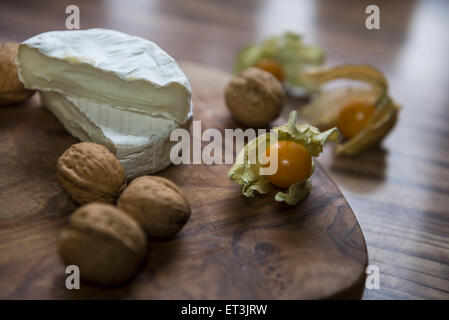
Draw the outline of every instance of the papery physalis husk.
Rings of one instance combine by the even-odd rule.
[[[289,114],[289,121],[284,125],[274,128],[273,131],[259,136],[248,143],[239,153],[236,159],[236,163],[232,166],[227,175],[229,179],[241,185],[242,194],[248,197],[254,197],[254,191],[263,194],[268,193],[274,189],[266,176],[260,174],[259,170],[262,166],[258,160],[253,163],[249,160],[249,156],[253,151],[256,155],[258,150],[266,150],[270,145],[270,139],[274,133],[276,134],[278,141],[287,140],[299,143],[305,147],[312,157],[317,157],[323,150],[324,144],[328,141],[336,141],[338,138],[338,130],[333,128],[321,133],[317,128],[307,124],[296,124],[297,112],[294,111]],[[275,201],[283,201],[290,205],[295,205],[301,201],[310,191],[312,186],[310,176],[312,175],[314,166],[312,164],[312,169],[308,178],[292,185],[285,192],[279,191],[275,196]]]
[[[287,32],[281,35],[267,38],[260,44],[250,45],[240,51],[236,58],[233,69],[233,73],[237,74],[246,69],[253,66],[263,59],[270,59],[276,61],[281,67],[285,76],[285,80],[287,84],[293,87],[302,87],[307,89],[299,76],[301,73],[305,72],[308,68],[321,66],[324,61],[325,57],[323,50],[315,46],[304,44],[301,35],[290,32]]]
[[[367,65],[343,65],[332,68],[321,70],[317,70],[303,74],[301,78],[310,88],[314,88],[319,92],[310,103],[302,108],[301,114],[307,121],[321,129],[325,129],[336,126],[339,113],[342,108],[352,101],[362,101],[375,106],[375,112],[361,131],[353,137],[337,145],[336,153],[339,155],[356,155],[366,150],[379,144],[395,125],[400,107],[391,98],[388,93],[388,84],[386,78],[379,70]],[[320,90],[324,84],[337,79],[344,79],[361,81],[368,84],[370,88],[355,88]]]

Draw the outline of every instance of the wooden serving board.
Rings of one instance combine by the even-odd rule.
[[[238,185],[230,182],[225,176],[230,165],[188,165],[172,166],[159,174],[176,182],[186,194],[192,208],[191,218],[185,227],[172,241],[150,243],[148,254],[141,271],[128,283],[119,287],[107,288],[81,283],[81,290],[66,290],[65,285],[66,274],[57,254],[58,237],[70,214],[76,207],[57,182],[55,168],[57,158],[77,140],[69,135],[53,115],[40,105],[39,98],[35,96],[24,105],[0,107],[0,298],[79,299],[101,298],[158,299],[273,299],[360,298],[363,292],[367,254],[364,238],[353,212],[336,186],[318,163],[313,178],[313,191],[303,202],[293,207],[273,201],[274,194],[249,199],[242,196]],[[202,120],[202,128],[238,128],[224,105],[223,90],[229,78],[227,74],[187,62],[183,67],[192,85],[196,120]],[[276,123],[285,122],[285,117]]]

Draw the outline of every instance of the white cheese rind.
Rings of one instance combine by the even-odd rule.
[[[155,173],[170,165],[170,149],[176,142],[169,141],[170,133],[177,128],[189,129],[193,118],[193,106],[191,98],[191,89],[186,77],[174,59],[152,42],[115,31],[102,29],[62,31],[48,32],[34,37],[20,44],[16,61],[19,71],[19,78],[27,88],[39,90],[43,103],[61,122],[70,133],[82,141],[90,141],[104,145],[116,155],[123,167],[128,178]]]
[[[123,167],[128,178],[133,178],[145,174],[152,174],[164,169],[170,165],[170,149],[176,142],[170,141],[170,135],[173,130],[179,128],[190,129],[192,117],[190,116],[187,122],[182,125],[173,120],[149,116],[115,109],[106,104],[98,104],[83,98],[66,97],[56,92],[40,92],[42,102],[56,116],[70,133],[82,141],[90,141],[103,145],[116,155]]]
[[[55,91],[67,96],[84,97],[90,100],[108,104],[116,108],[130,110],[141,113],[173,119],[180,123],[185,123],[191,111],[191,89],[187,79],[175,60],[154,43],[139,37],[131,36],[116,31],[103,29],[90,29],[88,30],[56,31],[44,33],[31,38],[20,44],[17,57],[17,63],[19,71],[19,78],[27,88],[43,91]]]

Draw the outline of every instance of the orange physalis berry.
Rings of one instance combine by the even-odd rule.
[[[347,105],[340,111],[337,122],[337,127],[341,132],[343,136],[349,139],[358,134],[365,126],[374,113],[375,109],[373,105],[358,101],[359,102],[353,102]]]
[[[267,176],[268,180],[274,185],[280,188],[289,188],[292,184],[306,180],[310,175],[312,168],[312,157],[304,146],[296,142],[283,140],[272,144],[267,150],[268,158],[276,147],[278,154],[278,168],[275,174]],[[269,166],[269,162],[268,164],[265,166]]]
[[[284,73],[282,68],[280,64],[274,60],[270,59],[264,59],[259,61],[253,66],[260,69],[261,69],[270,73],[276,77],[280,82],[283,82],[284,78]]]

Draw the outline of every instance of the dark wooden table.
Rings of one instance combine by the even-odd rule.
[[[304,33],[307,41],[321,46],[326,50],[329,66],[346,62],[374,64],[389,77],[392,95],[403,107],[398,125],[380,149],[371,151],[357,158],[334,158],[328,149],[320,161],[340,187],[359,220],[368,245],[370,262],[380,268],[380,290],[365,290],[364,299],[449,299],[449,58],[448,18],[449,2],[441,1],[257,1],[242,0],[224,1],[195,0],[177,1],[65,1],[1,0],[0,5],[0,41],[22,41],[31,36],[45,31],[65,28],[65,7],[70,4],[77,4],[81,11],[81,28],[102,27],[115,29],[155,41],[177,59],[197,62],[229,71],[236,53],[240,47],[270,35],[289,30]],[[377,4],[381,11],[381,30],[365,30],[365,9],[368,4]]]

